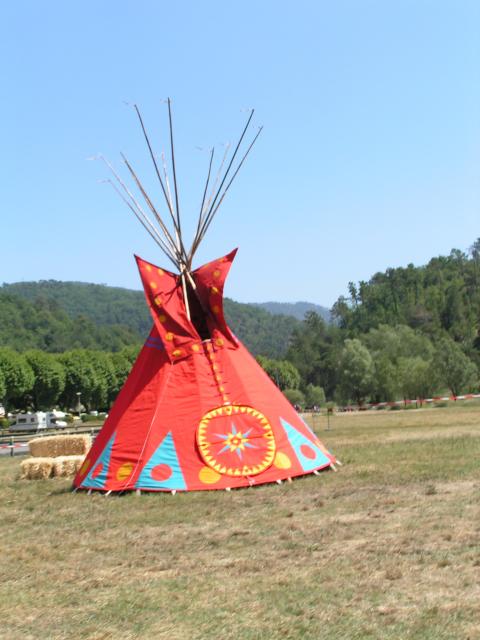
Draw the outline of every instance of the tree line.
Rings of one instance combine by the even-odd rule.
[[[343,404],[398,400],[404,398],[424,398],[447,391],[454,395],[479,389],[480,345],[480,238],[473,245],[467,254],[454,249],[449,256],[434,258],[426,266],[389,269],[357,284],[349,283],[349,297],[341,296],[332,309],[334,322],[326,323],[317,313],[308,313],[303,322],[286,320],[251,307],[245,313],[237,303],[229,304],[231,314],[237,318],[237,333],[242,340],[244,329],[263,339],[247,344],[271,378],[295,404],[314,406],[330,401]],[[28,349],[28,338],[38,330],[46,341],[48,335],[47,309],[44,305],[34,318],[24,309],[16,310],[37,324],[30,329],[21,324],[23,333],[15,332],[15,318],[3,313],[7,324],[0,323],[0,329],[25,338],[17,351],[6,347],[0,348],[0,401],[19,407],[46,408],[55,405],[73,407],[78,392],[82,392],[82,404],[97,409],[108,409],[126,377],[139,347],[139,342],[125,347],[126,334],[113,334],[118,340],[113,347],[98,350],[97,335],[90,332],[89,319],[76,319],[78,332],[94,342],[96,349],[75,348],[56,354],[44,349]],[[286,346],[278,350],[278,339]],[[111,331],[111,326],[96,329]]]
[[[108,410],[125,381],[139,351],[139,347],[126,347],[119,351],[111,353],[95,350],[77,349],[58,354],[53,354],[37,350],[30,350],[19,352],[4,346],[0,351],[0,399],[8,410],[22,409],[45,410],[58,406],[67,409],[75,409],[79,402],[79,392],[81,403],[88,410],[93,409]]]

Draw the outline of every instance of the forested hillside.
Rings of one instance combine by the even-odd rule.
[[[36,348],[51,352],[62,352],[70,349],[81,348],[117,351],[125,346],[143,342],[152,326],[151,316],[145,301],[143,292],[101,285],[73,282],[41,281],[5,284],[0,289],[0,346],[8,346],[18,350]],[[251,305],[238,303],[225,299],[225,312],[231,328],[253,353],[275,358],[280,357],[286,352],[292,331],[299,323],[295,318],[279,315],[274,317],[266,311]]]
[[[334,322],[328,323],[315,312],[308,312],[303,323],[288,316],[273,316],[262,308],[225,300],[226,313],[231,327],[259,359],[264,369],[294,403],[314,406],[329,400],[342,404],[429,398],[447,392],[454,396],[480,388],[480,243],[478,239],[467,254],[454,249],[448,256],[433,258],[426,266],[389,269],[357,284],[349,283],[349,296],[341,296],[333,308]],[[81,392],[86,405],[107,408],[126,377],[136,352],[150,327],[149,315],[141,292],[77,283],[40,282],[4,286],[0,291],[0,400],[15,406],[71,405],[77,391]]]
[[[98,325],[85,315],[81,314],[72,318],[54,301],[43,298],[30,302],[17,296],[4,293],[0,290],[0,346],[13,348],[18,351],[24,351],[33,348],[49,352],[62,352],[68,349],[81,348],[116,351],[127,345],[135,344],[140,341],[138,332],[124,325],[113,324],[109,326]]]
[[[386,401],[409,397],[421,399],[446,390],[454,395],[479,388],[480,340],[480,239],[465,253],[455,249],[449,255],[433,258],[426,266],[398,268],[375,274],[370,280],[349,284],[349,297],[341,296],[332,309],[335,324],[327,325],[317,314],[309,314],[302,326],[295,330],[287,357],[299,370],[304,390],[310,384],[324,389],[327,397],[343,402]]]
[[[329,322],[331,318],[330,310],[327,308],[313,303],[300,301],[301,302],[290,303],[276,302],[250,303],[253,305],[263,309],[275,315],[283,315],[292,316],[299,320],[304,320],[305,316],[308,312],[315,312],[327,322]]]
[[[415,267],[411,264],[404,268],[389,269],[383,273],[377,273],[368,281],[349,284],[349,297],[340,297],[333,309],[333,315],[349,335],[363,333],[382,324],[394,325],[402,323],[435,338],[445,332],[467,348],[471,347],[477,338],[480,326],[480,240],[477,240],[468,254],[458,250],[452,250],[449,256],[434,257],[426,266]]]

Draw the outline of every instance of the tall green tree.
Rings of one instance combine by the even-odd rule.
[[[305,402],[307,407],[319,407],[325,404],[326,399],[325,397],[325,393],[322,387],[317,386],[310,384],[306,385],[305,392]]]
[[[439,379],[432,361],[426,360],[419,356],[414,357],[408,357],[400,358],[398,363],[399,385],[403,399],[424,399],[432,396],[439,385]]]
[[[38,410],[45,409],[50,409],[58,403],[59,398],[65,387],[65,371],[63,366],[59,360],[53,355],[37,350],[32,350],[25,353],[26,359],[33,371],[34,375],[34,383],[31,389],[33,407]]]
[[[116,389],[118,385],[114,366],[109,354],[98,351],[89,351],[86,355],[90,362],[95,374],[94,378],[95,382],[91,392],[89,403],[94,409],[107,410],[109,406],[109,401],[112,389]]]
[[[358,339],[346,339],[341,354],[339,372],[339,392],[343,400],[354,399],[359,405],[363,404],[370,391],[374,372],[374,367],[373,360],[369,351]]]
[[[132,368],[132,363],[124,352],[124,350],[109,355],[114,371],[114,377],[111,383],[108,394],[108,402],[111,404],[115,399],[126,380]]]
[[[301,379],[300,374],[296,368],[291,362],[284,360],[280,360],[270,359],[263,356],[257,356],[257,360],[262,367],[269,376],[281,390],[288,389],[297,389],[300,385]]]
[[[286,397],[292,405],[295,405],[301,408],[305,407],[305,397],[303,393],[300,389],[285,389],[283,392]]]
[[[34,382],[34,374],[32,369],[24,356],[7,347],[4,347],[0,349],[0,376],[4,381],[4,388],[3,401],[6,406],[13,406],[16,408],[25,408],[29,405],[31,400],[30,395]]]
[[[4,372],[0,370],[0,401],[5,399],[6,391],[6,385],[5,378],[3,373]]]
[[[454,342],[451,338],[445,337],[439,341],[434,358],[434,366],[441,381],[449,388],[453,395],[459,395],[463,392],[470,390],[478,385],[478,370],[475,364],[467,357],[458,344]]]
[[[293,332],[286,358],[299,370],[303,385],[310,384],[322,387],[325,391],[327,397],[332,398],[337,384],[338,362],[340,352],[343,347],[343,338],[341,330],[336,325],[327,325],[319,315],[313,312],[306,313],[304,323]]]
[[[60,402],[64,408],[71,409],[75,409],[78,402],[78,394],[80,393],[81,403],[88,408],[91,408],[94,395],[98,385],[97,374],[87,350],[79,349],[63,353],[58,357],[65,370],[65,386],[60,398]]]

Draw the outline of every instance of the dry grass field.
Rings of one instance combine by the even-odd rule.
[[[260,640],[266,639],[350,640],[377,639],[408,640],[480,640],[480,406],[473,404],[455,408],[373,413],[333,417],[331,431],[326,431],[326,417],[316,418],[314,428],[345,465],[338,473],[329,472],[284,484],[230,492],[111,497],[70,493],[67,480],[19,481],[19,459],[0,459],[0,532],[1,536],[0,633],[1,639],[81,639]]]

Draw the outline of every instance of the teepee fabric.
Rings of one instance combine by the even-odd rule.
[[[255,360],[227,326],[223,308],[223,286],[236,252],[234,251],[191,272],[196,294],[187,313],[180,276],[137,257],[137,262],[154,325],[125,384],[74,482],[76,488],[110,491],[140,490],[151,491],[182,491],[238,488],[292,478],[331,466],[335,460]]]

